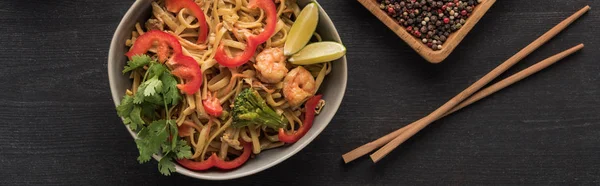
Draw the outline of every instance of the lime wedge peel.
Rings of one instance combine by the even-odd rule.
[[[319,9],[317,3],[311,2],[303,8],[290,30],[287,37],[284,48],[284,55],[289,56],[294,54],[301,50],[308,43],[316,29],[318,23],[319,15],[318,13]]]
[[[346,50],[345,46],[339,43],[335,42],[327,41],[323,41],[325,42],[320,42],[312,43],[306,46],[301,50],[297,53],[292,56],[288,59],[289,62],[296,65],[307,65],[326,62],[332,61],[338,59],[342,57],[346,54]]]

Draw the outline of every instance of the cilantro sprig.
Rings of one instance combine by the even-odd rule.
[[[172,159],[188,158],[192,156],[191,147],[184,141],[178,139],[178,132],[175,120],[170,119],[169,106],[174,106],[180,103],[182,98],[177,87],[177,80],[169,71],[167,67],[159,63],[146,55],[133,56],[123,71],[124,74],[128,72],[138,70],[142,71],[144,66],[148,67],[146,71],[142,82],[138,88],[136,93],[132,95],[125,95],[116,109],[119,116],[123,118],[123,122],[139,135],[135,141],[139,152],[138,162],[143,163],[149,161],[153,154],[157,154],[162,153],[163,157],[158,164],[159,171],[164,175],[169,175],[176,170]],[[157,112],[164,111],[167,118],[161,118]]]

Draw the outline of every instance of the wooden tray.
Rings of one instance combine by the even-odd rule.
[[[464,25],[457,31],[451,34],[443,45],[443,49],[435,51],[424,44],[405,30],[404,27],[399,24],[392,18],[379,8],[379,4],[374,0],[357,0],[381,21],[401,38],[410,46],[424,58],[431,63],[439,63],[449,56],[449,55],[463,39],[467,34],[489,9],[494,4],[496,0],[483,0],[480,4],[476,6],[471,15],[466,21]]]

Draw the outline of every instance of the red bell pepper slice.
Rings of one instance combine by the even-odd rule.
[[[250,0],[248,7],[251,8],[259,7],[259,8],[263,9],[266,15],[266,24],[263,32],[258,35],[254,35],[248,36],[246,40],[247,44],[242,54],[236,57],[232,58],[228,56],[225,52],[225,47],[223,43],[220,44],[215,54],[215,58],[219,64],[223,66],[232,68],[237,67],[246,63],[254,54],[256,50],[259,45],[265,42],[274,34],[277,22],[277,11],[273,0]]]
[[[174,68],[171,72],[172,74],[188,81],[184,84],[178,84],[177,87],[183,92],[189,95],[195,94],[200,88],[203,82],[202,79],[202,73],[200,68],[198,64],[192,57],[186,56],[180,53],[177,53],[166,63]]]
[[[200,26],[199,25],[199,30],[197,43],[199,44],[203,43],[207,40],[208,32],[208,28],[206,20],[206,18],[203,11],[200,6],[199,6],[192,0],[166,0],[165,4],[168,11],[175,13],[180,11],[181,9],[185,8],[189,10],[197,19]]]
[[[252,143],[244,143],[243,152],[240,156],[233,160],[229,161],[224,161],[217,157],[215,158],[215,162],[214,166],[224,170],[234,169],[241,166],[242,165],[248,160],[251,154],[252,150]]]
[[[191,170],[200,171],[209,169],[213,167],[216,167],[224,170],[228,170],[237,168],[244,164],[249,158],[251,154],[252,150],[252,143],[244,143],[243,152],[240,156],[233,160],[229,161],[225,161],[220,159],[217,155],[213,153],[209,158],[203,161],[199,162],[188,159],[177,159],[177,162],[184,167]]]
[[[309,131],[312,126],[315,115],[315,110],[318,104],[321,99],[322,95],[317,95],[307,100],[305,104],[305,118],[302,126],[296,131],[291,134],[289,134],[285,133],[284,129],[280,127],[278,137],[280,141],[287,143],[295,143],[301,138]]]
[[[198,171],[206,170],[215,166],[216,160],[219,159],[216,154],[212,154],[209,158],[203,161],[199,162],[190,160],[191,159],[178,159],[176,160],[179,164],[188,169]]]
[[[209,91],[208,96],[208,98],[207,99],[202,101],[205,112],[212,116],[217,117],[221,115],[223,111],[220,101],[217,97],[215,93],[214,97]]]
[[[134,43],[129,52],[128,51],[125,55],[129,57],[129,59],[136,55],[140,55],[144,54],[152,47],[154,42],[157,41],[158,43],[157,53],[158,55],[159,61],[163,62],[167,60],[169,55],[168,46],[172,47],[173,54],[177,54],[182,52],[182,48],[180,43],[177,38],[168,33],[162,31],[156,30],[151,30],[139,36]]]

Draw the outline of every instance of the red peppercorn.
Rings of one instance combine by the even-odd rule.
[[[415,31],[414,34],[416,37],[420,37],[421,35],[422,34],[418,31]]]
[[[447,24],[450,22],[450,19],[447,17],[444,17],[443,21],[446,25]]]
[[[412,32],[413,27],[411,26],[409,26],[405,29],[410,32],[411,30]]]
[[[392,15],[393,13],[394,15],[395,11],[393,7],[388,7],[388,14]]]
[[[432,47],[432,43],[430,42],[428,42],[427,45],[430,49]]]
[[[437,10],[438,14],[441,13],[443,13],[443,10],[441,9],[439,9]]]
[[[461,15],[466,16],[468,12],[466,10],[462,10],[461,13]]]
[[[442,8],[442,10],[446,10],[447,9],[447,5],[443,5]]]
[[[454,5],[454,3],[450,2],[448,4],[449,7],[453,7]]]

